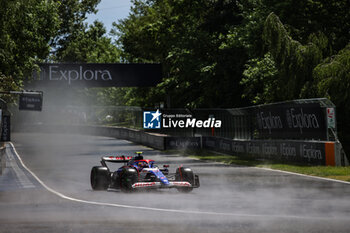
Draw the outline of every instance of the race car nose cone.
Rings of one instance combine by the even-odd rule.
[[[168,180],[165,176],[162,176],[159,178],[162,183],[166,185],[169,185],[169,181]]]

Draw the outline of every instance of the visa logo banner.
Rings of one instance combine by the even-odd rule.
[[[157,111],[147,111],[143,112],[143,128],[148,129],[160,129],[161,127],[161,114],[158,109]]]

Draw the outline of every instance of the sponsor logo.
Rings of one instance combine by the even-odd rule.
[[[300,152],[301,156],[308,159],[308,161],[313,160],[322,160],[323,157],[322,154],[321,150],[317,149],[312,146],[309,146],[305,144],[301,144],[303,145],[300,145]]]
[[[265,155],[276,155],[274,156],[278,155],[278,147],[273,145],[269,145],[268,143],[263,143],[262,146],[262,154]]]
[[[280,149],[282,156],[289,157],[296,157],[297,153],[296,155],[296,148],[293,146],[286,143],[281,143],[280,145]]]
[[[280,116],[271,115],[273,114],[271,112],[267,113],[267,114],[263,112],[259,112],[257,115],[257,119],[259,128],[262,129],[266,129],[269,131],[269,135],[273,129],[282,129],[283,127],[282,121],[280,117]]]
[[[252,154],[261,154],[260,150],[260,146],[256,144],[251,143],[247,143],[246,145],[246,149],[247,153]]]
[[[159,110],[155,111],[147,111],[143,112],[143,128],[148,129],[172,128],[221,128],[222,121],[214,118],[209,118],[205,120],[194,118],[189,114],[163,114]]]
[[[242,144],[238,144],[240,143],[233,142],[232,145],[232,151],[238,153],[245,153],[244,145]]]
[[[147,111],[143,112],[143,128],[148,129],[160,129],[161,127],[161,114],[158,109],[157,111]]]
[[[320,128],[318,120],[316,115],[311,113],[312,114],[304,113],[302,108],[298,109],[291,108],[286,111],[286,115],[289,128],[299,128],[301,134],[303,134],[303,130],[304,128],[309,129],[316,129]]]
[[[185,120],[175,120],[171,118],[166,118],[168,119],[163,118],[163,127],[166,128],[177,128],[175,127],[182,128],[220,128],[222,123],[221,120],[217,120],[214,118],[210,118],[206,120],[199,120],[195,118],[188,118]]]
[[[144,182],[138,182],[140,183],[136,183],[132,185],[133,188],[144,187],[151,187],[156,186],[161,184],[158,182],[148,182],[150,183]]]
[[[174,140],[175,141],[170,141],[170,146],[183,148],[192,147],[199,147],[199,143],[195,141],[187,141],[189,140],[184,141]]]
[[[59,66],[52,65],[50,66],[49,67],[49,75],[48,75],[50,82],[51,80],[56,81],[60,81],[64,80],[68,82],[69,86],[73,81],[82,80],[90,81],[93,80],[111,81],[113,79],[109,70],[95,70],[85,69],[84,70],[82,66],[78,66],[80,67],[76,69],[60,69]]]
[[[119,161],[130,160],[133,158],[130,156],[124,156],[126,157],[122,156],[104,156],[103,159],[108,160]]]
[[[335,112],[334,108],[327,108],[327,118],[328,128],[335,128]]]
[[[169,183],[175,186],[180,186],[191,187],[191,184],[188,182],[178,182],[176,181]]]

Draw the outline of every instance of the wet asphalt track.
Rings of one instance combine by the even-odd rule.
[[[21,165],[10,148],[8,150],[11,161],[0,180],[0,232],[51,232],[158,232],[308,232],[350,232],[350,185],[253,168],[228,166],[212,163],[206,163],[175,155],[170,155],[123,140],[101,137],[77,135],[30,133],[13,134],[13,142],[24,163],[32,171],[50,188],[56,193],[50,192],[33,178]],[[159,161],[158,164],[168,163],[172,172],[180,164],[192,167],[200,177],[201,187],[188,194],[179,193],[175,190],[167,190],[126,194],[118,191],[91,191],[89,177],[91,167],[99,164],[99,158],[103,155],[121,153],[133,155],[134,151],[144,151],[144,156]],[[75,198],[74,202],[66,198]],[[57,196],[63,194],[64,198]]]

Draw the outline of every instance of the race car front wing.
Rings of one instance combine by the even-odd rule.
[[[197,188],[199,187],[199,183],[198,185],[191,185],[189,182],[185,181],[170,181],[169,184],[166,185],[160,182],[138,182],[132,185],[132,188],[136,189],[145,188],[173,188],[190,187]]]

